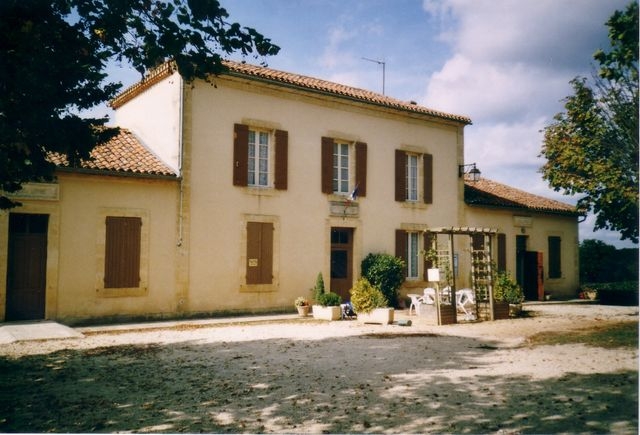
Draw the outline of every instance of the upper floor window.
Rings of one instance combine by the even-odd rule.
[[[401,202],[417,202],[421,201],[430,205],[433,201],[433,158],[431,154],[423,154],[408,152],[404,150],[397,149],[395,152],[395,200]]]
[[[407,155],[406,162],[406,201],[418,201],[418,155]]]
[[[357,194],[362,197],[366,196],[367,144],[362,142],[349,142],[332,138],[323,137],[321,144],[321,161],[322,183],[322,192],[328,194],[348,195],[357,188]]]
[[[270,143],[270,135],[268,132],[249,129],[248,138],[248,186],[255,186],[266,187],[269,185]]]
[[[286,190],[288,182],[288,132],[281,130],[273,130],[255,129],[243,124],[234,124],[233,171],[233,185],[238,186],[271,187],[281,190]]]
[[[350,170],[349,145],[345,143],[333,143],[333,192],[338,193],[350,193],[349,186],[350,188]]]

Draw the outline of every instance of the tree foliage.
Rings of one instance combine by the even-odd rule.
[[[581,76],[571,80],[574,94],[565,99],[565,111],[554,116],[554,122],[545,128],[543,148],[541,154],[547,161],[541,169],[543,176],[555,190],[562,190],[569,195],[578,194],[585,195],[578,200],[578,207],[585,212],[593,211],[596,216],[595,229],[610,229],[619,232],[622,239],[638,240],[638,8],[638,3],[634,1],[623,11],[616,11],[607,22],[611,47],[609,51],[599,50],[593,56],[599,64],[598,72],[591,81]]]
[[[600,240],[586,239],[579,245],[580,279],[580,283],[605,283],[628,281],[637,281],[638,277],[638,248],[629,248],[619,249]]]
[[[182,76],[188,81],[198,78],[208,79],[224,70],[223,56],[237,52],[258,57],[277,54],[279,48],[254,29],[227,22],[228,12],[214,0],[1,0],[0,5],[0,209],[16,205],[3,194],[17,191],[24,182],[52,180],[54,167],[47,160],[47,152],[65,153],[72,163],[87,157],[95,145],[117,134],[117,128],[105,128],[106,118],[82,118],[78,113],[108,101],[118,93],[122,84],[109,81],[106,72],[107,64],[114,61],[129,64],[142,74],[165,61],[174,60]]]

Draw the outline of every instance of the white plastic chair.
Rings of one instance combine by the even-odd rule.
[[[420,307],[423,302],[423,298],[420,295],[416,294],[408,294],[408,295],[411,299],[411,303],[409,309],[409,315],[411,315],[411,310],[413,309],[415,315],[419,315],[420,313]]]
[[[423,294],[423,303],[431,305],[435,304],[436,291],[432,288],[428,287],[424,289]]]
[[[471,307],[475,306],[475,294],[473,290],[468,288],[460,289],[461,290],[456,291],[456,305],[461,311],[465,313],[465,318],[468,320],[474,320],[475,316],[473,312],[467,308],[467,306]]]

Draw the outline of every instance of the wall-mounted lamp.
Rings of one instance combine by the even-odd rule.
[[[470,177],[470,181],[477,182],[480,178],[481,172],[476,166],[476,162],[471,164],[467,164],[459,165],[459,179],[468,174]]]

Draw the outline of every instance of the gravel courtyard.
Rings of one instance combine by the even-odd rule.
[[[542,345],[529,341],[535,334],[557,331],[593,330],[624,322],[638,322],[638,308],[569,303],[527,305],[525,318],[437,327],[412,316],[413,326],[363,325],[356,321],[318,322],[311,319],[288,319],[275,322],[232,323],[183,322],[131,328],[79,328],[84,338],[22,342],[0,345],[0,432],[65,432],[364,433],[638,433],[638,348],[595,347],[574,343]]]

